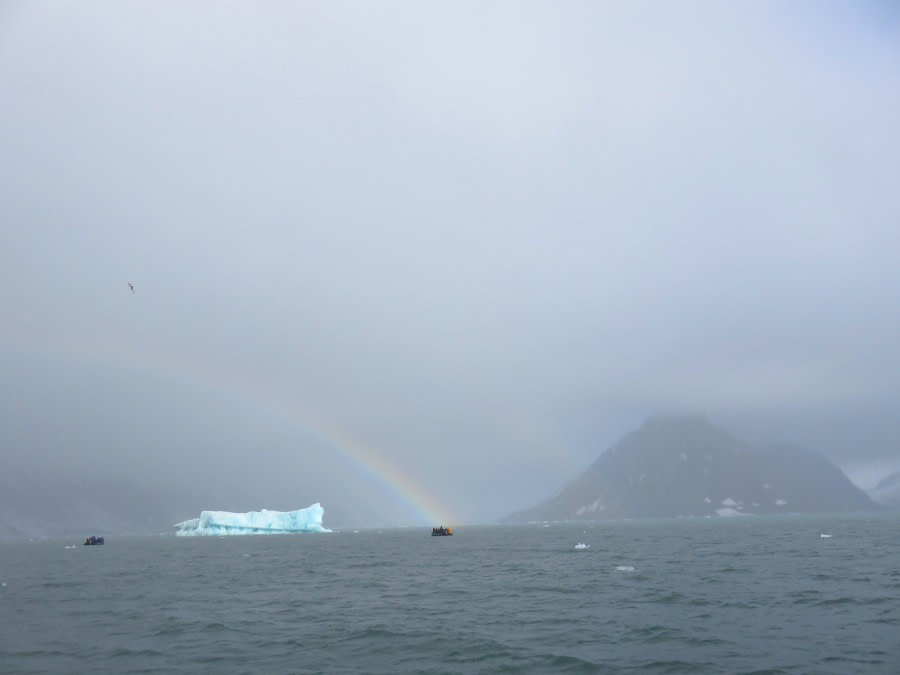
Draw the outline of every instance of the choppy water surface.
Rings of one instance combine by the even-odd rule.
[[[104,547],[83,547],[78,540],[0,541],[0,672],[459,672],[683,672],[900,673],[900,518],[895,515],[868,516],[799,517],[514,526],[457,526],[453,537],[430,537],[430,528],[299,535],[182,539],[173,536],[108,538]]]

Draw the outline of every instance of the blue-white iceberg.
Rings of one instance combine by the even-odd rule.
[[[176,536],[209,536],[314,532],[332,532],[322,526],[324,510],[318,502],[306,508],[287,512],[265,510],[245,513],[236,513],[221,511],[202,511],[200,517],[188,520],[174,525],[179,528]]]

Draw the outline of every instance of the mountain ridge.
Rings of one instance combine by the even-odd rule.
[[[504,522],[525,522],[537,520],[612,520],[632,518],[726,516],[731,515],[881,510],[863,490],[853,485],[838,468],[816,453],[796,446],[774,443],[752,447],[725,429],[713,425],[704,417],[652,417],[608,449],[579,476],[554,495],[533,507],[510,514]]]

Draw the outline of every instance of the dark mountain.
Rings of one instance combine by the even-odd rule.
[[[784,445],[750,447],[725,430],[714,426],[702,418],[653,418],[608,450],[578,478],[553,497],[534,507],[509,515],[507,522],[558,520],[605,520],[634,518],[876,510],[880,508],[835,466],[814,452]]]

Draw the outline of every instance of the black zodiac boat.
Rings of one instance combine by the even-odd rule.
[[[441,527],[432,529],[432,536],[452,536],[453,532],[452,533],[452,528],[444,528],[442,525]]]
[[[102,545],[105,543],[103,537],[90,536],[85,540],[84,545]]]

